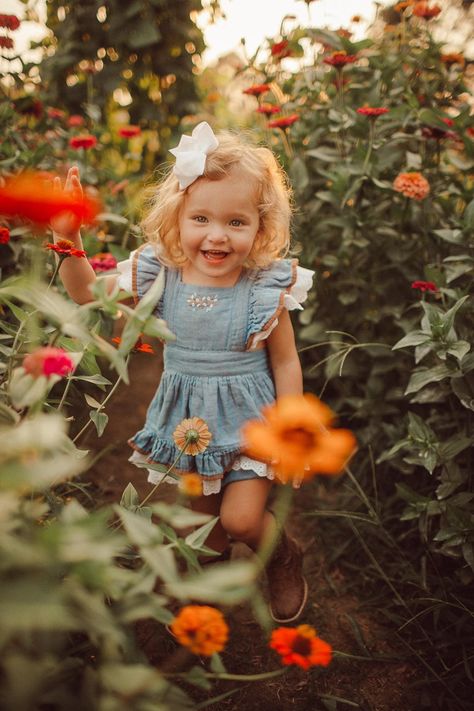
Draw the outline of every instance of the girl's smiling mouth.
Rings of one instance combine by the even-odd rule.
[[[227,257],[229,253],[224,251],[218,250],[201,250],[201,253],[206,260],[210,262],[221,262]]]

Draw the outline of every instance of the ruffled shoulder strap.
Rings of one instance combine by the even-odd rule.
[[[161,270],[165,268],[161,263],[157,257],[155,247],[149,243],[145,243],[136,250],[132,251],[128,259],[118,263],[117,266],[119,273],[118,283],[121,288],[132,293],[136,303],[140,300],[152,285]]]
[[[257,342],[267,337],[278,321],[278,317],[285,305],[285,295],[289,294],[297,278],[297,269],[298,261],[294,259],[281,259],[273,262],[269,267],[254,271],[250,276],[253,283],[250,291],[249,310],[246,344],[246,349],[251,350],[256,347]]]

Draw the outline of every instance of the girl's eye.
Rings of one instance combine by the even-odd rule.
[[[230,221],[231,226],[236,227],[238,227],[242,225],[242,220],[238,219],[234,219]]]
[[[205,216],[201,215],[198,215],[193,218],[193,219],[198,222],[201,223],[205,223],[207,220]]]

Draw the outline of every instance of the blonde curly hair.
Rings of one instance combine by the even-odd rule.
[[[227,132],[217,133],[218,147],[208,154],[203,175],[196,180],[204,179],[218,181],[235,172],[254,181],[256,185],[256,193],[255,198],[260,220],[259,228],[254,243],[244,266],[249,268],[264,267],[288,252],[290,241],[291,191],[286,175],[271,150],[251,142],[242,134],[238,135]],[[170,165],[161,181],[148,189],[148,205],[141,226],[147,241],[157,245],[160,260],[166,265],[174,267],[182,267],[187,260],[182,250],[179,233],[179,217],[187,192],[179,188],[178,180],[172,171],[173,166]]]

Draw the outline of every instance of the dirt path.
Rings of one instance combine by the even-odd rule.
[[[310,601],[301,623],[311,624],[337,650],[349,656],[337,658],[327,670],[314,670],[308,673],[293,667],[284,675],[273,680],[239,686],[239,691],[211,707],[220,711],[285,711],[289,708],[299,711],[326,709],[334,711],[356,708],[366,711],[409,711],[420,708],[415,693],[408,688],[416,679],[416,672],[403,658],[402,651],[394,645],[394,631],[385,627],[364,609],[363,602],[347,592],[348,587],[341,572],[328,565],[324,552],[318,545],[317,523],[314,518],[301,516],[315,498],[312,482],[296,494],[290,524],[306,547],[305,570],[310,587]],[[131,451],[126,441],[144,422],[147,407],[158,383],[161,371],[161,359],[142,353],[133,354],[130,367],[131,386],[119,388],[108,410],[110,421],[102,438],[98,440],[91,428],[83,445],[96,451],[107,449],[88,473],[88,477],[94,484],[102,503],[117,502],[128,482],[132,481],[142,498],[150,490],[141,471],[127,461]],[[269,650],[260,628],[252,619],[248,610],[229,611],[230,643],[222,657],[227,670],[234,673],[253,674],[278,669],[279,663],[276,654]],[[152,663],[161,665],[177,647],[162,627],[147,621],[138,627],[141,646]],[[222,682],[212,690],[211,697],[236,687],[236,682]],[[174,488],[168,485],[160,488],[160,498],[172,500]],[[203,692],[189,691],[200,701],[206,698]],[[389,657],[391,661],[373,661]]]

